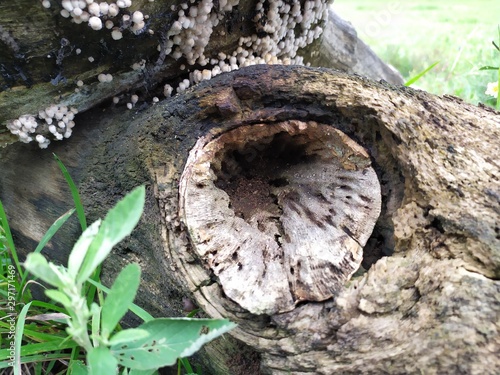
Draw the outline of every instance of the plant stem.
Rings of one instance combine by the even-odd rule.
[[[80,293],[81,289],[76,284],[72,288],[65,289],[64,291],[73,303],[67,308],[71,318],[68,322],[68,333],[73,336],[73,340],[76,342],[88,352],[93,348],[88,332],[88,320],[91,315],[85,298]]]

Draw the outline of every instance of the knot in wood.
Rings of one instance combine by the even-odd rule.
[[[190,153],[180,183],[180,215],[189,233],[191,243],[197,255],[217,276],[226,296],[251,313],[272,315],[292,310],[299,303],[305,301],[322,301],[333,297],[358,268],[362,259],[362,250],[371,234],[381,208],[380,185],[366,150],[333,126],[312,122],[288,121],[279,123],[242,126],[224,133],[213,139],[201,137]]]

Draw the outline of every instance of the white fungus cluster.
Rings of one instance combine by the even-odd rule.
[[[302,3],[298,0],[259,0],[255,7],[256,14],[253,21],[256,26],[256,33],[250,36],[240,37],[237,49],[230,54],[219,52],[216,56],[206,57],[205,51],[215,27],[224,19],[225,13],[230,11],[239,4],[239,0],[219,0],[216,4],[211,0],[203,0],[197,3],[191,0],[190,4],[183,3],[176,7],[172,7],[173,12],[178,10],[177,14],[178,18],[171,26],[167,33],[167,41],[158,47],[159,51],[176,59],[184,58],[189,66],[199,65],[207,69],[197,69],[190,71],[189,78],[180,82],[177,88],[177,92],[182,92],[190,86],[204,80],[210,79],[223,72],[228,72],[244,66],[259,64],[303,64],[303,57],[297,55],[298,50],[305,47],[319,37],[323,33],[322,24],[326,19],[328,11],[327,0],[307,0]]]
[[[35,139],[38,143],[40,148],[47,148],[50,143],[49,137],[56,140],[60,140],[71,137],[72,129],[75,126],[74,117],[78,111],[74,108],[69,108],[66,106],[59,106],[54,104],[39,112],[37,116],[31,115],[23,115],[18,118],[7,123],[7,128],[14,134],[18,136],[21,142],[28,143]]]
[[[266,37],[253,36],[240,38],[239,47],[234,55],[241,66],[251,65],[256,63],[303,64],[303,58],[297,55],[298,50],[310,44],[322,34],[323,30],[321,26],[328,16],[328,4],[323,0],[306,0],[302,6],[299,0],[286,1],[280,0],[269,1],[260,0],[256,5],[257,14],[254,19],[258,32],[266,33]]]
[[[160,52],[171,56],[175,59],[185,58],[188,65],[193,65],[197,64],[204,66],[209,63],[209,59],[204,55],[204,51],[209,42],[214,29],[224,17],[225,12],[230,12],[234,6],[238,4],[239,0],[225,0],[219,1],[218,9],[214,9],[214,4],[212,0],[202,0],[197,3],[191,2],[191,6],[187,3],[183,3],[178,6],[172,6],[172,11],[177,11],[177,20],[173,22],[166,35],[167,39],[165,43],[159,46]]]
[[[145,30],[145,16],[139,11],[135,11],[132,15],[124,14],[121,18],[117,17],[121,9],[125,9],[132,6],[132,0],[118,0],[110,2],[106,1],[88,0],[62,0],[61,4],[63,8],[60,13],[64,18],[71,18],[73,22],[79,24],[84,23],[88,23],[93,30],[100,30],[104,27],[111,30],[111,35],[113,39],[118,40],[122,38],[122,31],[128,29],[134,33],[138,34]],[[46,0],[41,3],[46,8],[50,6],[49,2]]]
[[[228,72],[246,66],[258,64],[303,64],[303,57],[298,55],[298,51],[311,43],[323,33],[322,26],[327,17],[329,0],[258,0],[252,21],[255,27],[255,34],[248,36],[240,37],[237,48],[231,53],[217,52],[210,56],[205,55],[205,51],[215,30],[222,36],[226,34],[223,27],[216,28],[222,22],[228,22],[228,13],[238,6],[240,0],[189,0],[178,5],[172,5],[171,10],[175,15],[158,48],[161,63],[167,55],[177,60],[182,59],[186,61],[179,68],[187,72],[186,77],[177,85],[176,92],[182,92],[192,85],[204,80],[208,80],[223,72]],[[120,15],[120,10],[132,7],[132,0],[62,0],[61,15],[78,24],[87,22],[92,29],[99,30],[105,28],[111,31],[111,39],[118,40],[122,38],[122,32],[127,29],[136,34],[141,33],[147,29],[145,22],[148,16],[139,11]],[[50,136],[58,140],[69,137],[74,125],[73,118],[76,110],[54,105],[39,112],[38,116],[24,115],[11,122],[6,126],[24,142],[30,142],[35,138],[41,148],[46,148],[50,142]],[[102,73],[97,76],[99,82],[108,83],[112,81],[112,75]],[[169,83],[163,86],[163,94],[167,97],[172,95],[174,89]],[[132,95],[126,106],[131,110],[138,101],[137,95]],[[135,70],[145,70],[146,61],[142,60],[131,67]],[[51,5],[49,0],[42,0],[42,5],[47,9]],[[77,81],[77,89],[83,85],[83,81]],[[120,98],[114,97],[113,101],[116,105]],[[94,61],[94,57],[88,57],[89,61]]]
[[[230,54],[220,52],[215,56],[206,56],[205,51],[214,30],[239,3],[239,0],[191,0],[177,5],[172,5],[171,10],[177,16],[166,32],[164,41],[158,46],[161,56],[170,56],[176,60],[185,59],[188,66],[200,66],[206,69],[189,69],[189,78],[180,82],[176,92],[182,92],[190,86],[204,80],[208,80],[223,72],[228,72],[244,66],[259,64],[303,64],[303,57],[297,55],[298,50],[305,47],[320,36],[323,30],[322,25],[327,16],[328,0],[259,0],[255,7],[255,15],[252,21],[255,25],[256,33],[250,36],[240,37],[237,49]],[[111,30],[112,39],[122,39],[122,31],[127,28],[136,34],[145,30],[145,15],[139,11],[121,15],[121,27],[115,27],[113,19],[124,9],[132,6],[132,0],[99,1],[95,0],[62,0],[61,16],[71,17],[74,23],[88,22],[93,29],[99,30],[105,27]],[[103,80],[99,79],[100,82],[111,82]]]

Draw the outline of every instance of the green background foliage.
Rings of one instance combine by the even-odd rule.
[[[458,96],[474,104],[480,102],[494,105],[494,99],[484,94],[487,83],[497,81],[496,71],[479,71],[480,67],[487,65],[499,65],[500,55],[493,47],[491,42],[498,37],[497,26],[500,22],[500,0],[444,0],[440,1],[430,0],[411,1],[395,0],[335,0],[332,7],[340,16],[353,24],[360,38],[364,41],[386,62],[397,68],[407,80],[439,60],[439,64],[421,78],[414,86],[436,94],[449,94]]]

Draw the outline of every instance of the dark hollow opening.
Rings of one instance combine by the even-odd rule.
[[[230,144],[216,156],[221,158],[220,169],[212,167],[217,177],[215,184],[218,188],[224,190],[230,197],[231,207],[237,216],[247,220],[260,211],[265,211],[279,218],[281,211],[273,191],[277,187],[283,188],[290,184],[287,178],[280,177],[280,173],[289,167],[301,163],[308,163],[314,160],[316,156],[306,154],[306,147],[307,138],[302,135],[293,136],[285,132],[280,132],[271,137],[266,137],[257,142],[253,141],[245,144]]]

